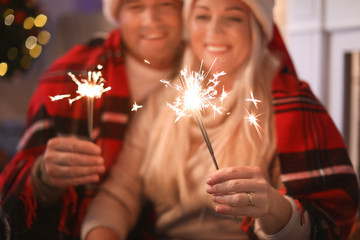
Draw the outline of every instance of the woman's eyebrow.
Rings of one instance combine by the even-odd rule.
[[[209,10],[209,8],[205,6],[198,5],[193,8],[197,9],[196,8],[205,10]]]
[[[234,10],[239,11],[246,12],[246,10],[244,8],[240,7],[229,7],[225,9],[225,11],[229,11]]]

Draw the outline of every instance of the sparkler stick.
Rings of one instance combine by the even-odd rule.
[[[212,103],[212,100],[214,100],[217,93],[215,89],[219,82],[217,79],[220,75],[221,76],[226,74],[223,72],[214,75],[209,81],[206,88],[203,88],[203,82],[206,77],[200,66],[199,72],[193,72],[189,73],[186,68],[181,71],[180,78],[181,85],[177,85],[173,86],[183,95],[177,99],[173,105],[168,103],[168,106],[174,110],[178,117],[175,121],[178,121],[181,117],[186,115],[188,110],[195,119],[200,129],[208,149],[211,156],[216,169],[219,169],[212,146],[203,121],[201,115],[201,111],[209,107],[213,107],[214,113],[217,112],[221,114],[221,108]],[[173,87],[170,82],[163,80],[161,81],[168,86]]]
[[[88,127],[89,139],[92,139],[93,125],[93,118],[94,102],[94,98],[88,97],[86,98],[87,102],[87,106],[88,122]]]
[[[87,110],[88,126],[88,130],[89,138],[92,138],[93,127],[94,109],[94,100],[101,97],[103,93],[109,91],[111,87],[104,88],[105,82],[106,82],[102,75],[100,71],[89,71],[88,74],[88,78],[79,80],[75,75],[70,72],[68,74],[74,82],[78,87],[77,91],[76,91],[79,95],[73,98],[69,98],[72,96],[70,94],[66,94],[53,96],[49,96],[52,101],[56,101],[67,98],[69,99],[69,105],[76,101],[86,96],[87,102]],[[99,70],[103,67],[100,65],[97,66],[98,70]]]
[[[204,124],[200,113],[199,111],[194,111],[195,113],[195,118],[199,126],[202,133],[204,139],[208,148],[209,152],[211,156],[216,169],[216,170],[220,170],[219,169],[211,143],[209,138]]]

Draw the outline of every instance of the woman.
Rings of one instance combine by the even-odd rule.
[[[222,92],[222,88],[231,93],[221,106],[230,113],[214,117],[213,111],[204,111],[203,118],[221,170],[215,171],[197,124],[192,118],[183,118],[174,124],[176,116],[164,103],[173,101],[177,94],[176,90],[166,88],[155,94],[149,99],[143,111],[139,112],[127,136],[127,141],[114,169],[91,207],[83,226],[83,239],[125,239],[127,232],[132,228],[144,200],[153,202],[157,217],[155,229],[160,239],[246,239],[250,238],[277,239],[346,239],[357,211],[357,182],[341,138],[323,107],[317,101],[305,83],[298,81],[283,63],[272,56],[266,45],[272,37],[272,0],[189,0],[184,3],[186,23],[189,31],[191,51],[186,52],[185,63],[197,71],[203,59],[203,68],[211,73],[226,72],[220,79],[224,86],[219,86],[217,90]],[[243,118],[247,112],[259,112],[260,133]],[[250,92],[263,102],[248,101]],[[334,207],[341,203],[342,209]],[[241,229],[239,219],[244,223]]]

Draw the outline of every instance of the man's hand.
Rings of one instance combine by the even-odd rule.
[[[63,187],[74,186],[98,182],[100,179],[100,175],[105,172],[104,160],[101,154],[101,148],[92,142],[69,137],[58,137],[49,140],[44,155],[44,169],[49,181],[49,184],[59,187]]]

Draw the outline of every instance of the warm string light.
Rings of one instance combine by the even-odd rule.
[[[48,96],[52,101],[56,101],[68,98],[69,100],[69,105],[76,101],[86,96],[87,102],[88,124],[89,139],[92,139],[93,120],[94,104],[94,100],[101,97],[103,93],[109,91],[112,87],[105,87],[106,80],[102,76],[101,71],[89,71],[88,73],[88,77],[79,80],[75,75],[70,72],[68,74],[76,85],[78,86],[76,93],[79,95],[71,99],[71,94],[67,94],[52,96]],[[103,68],[100,64],[96,67],[100,70]]]
[[[0,8],[3,9],[0,19],[3,23],[4,27],[3,32],[3,43],[10,43],[1,47],[4,47],[0,57],[0,77],[9,77],[17,72],[21,72],[30,68],[34,60],[40,56],[43,51],[43,47],[47,44],[50,38],[50,33],[42,29],[47,23],[47,15],[37,13],[38,9],[36,4],[17,3],[16,1],[6,1],[1,3],[0,4]]]

